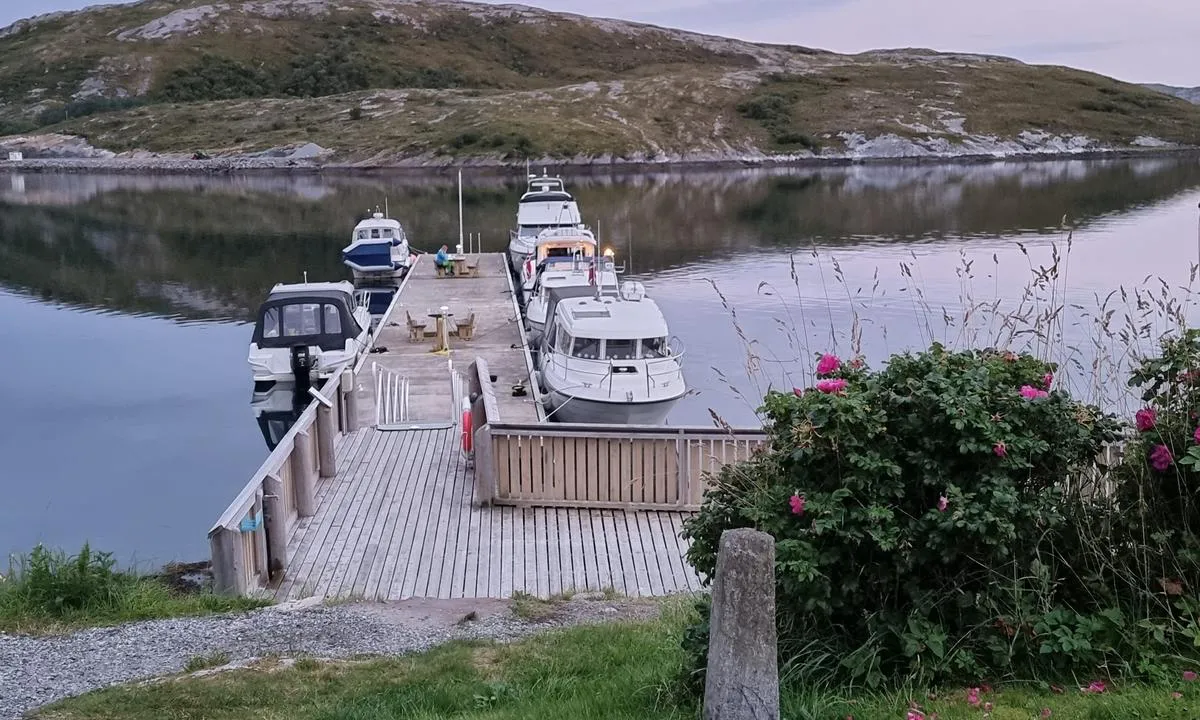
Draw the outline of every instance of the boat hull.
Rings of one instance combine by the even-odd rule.
[[[410,258],[407,246],[389,241],[381,242],[357,242],[344,249],[342,255],[343,263],[351,269],[356,277],[393,276],[401,276],[407,272]]]
[[[558,422],[569,423],[618,425],[664,425],[667,417],[680,398],[674,398],[650,402],[613,402],[589,400],[570,395],[554,390],[549,390],[546,395],[549,405],[550,419]]]

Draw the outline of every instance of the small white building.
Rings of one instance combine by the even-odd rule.
[[[11,162],[19,162],[23,160],[23,153],[16,151],[10,151],[8,154],[8,160]]]

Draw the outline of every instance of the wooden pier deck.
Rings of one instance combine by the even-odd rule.
[[[375,424],[375,377],[372,369],[375,364],[408,380],[407,421],[419,424],[452,422],[462,410],[451,407],[452,390],[449,366],[464,369],[478,356],[485,357],[499,387],[530,383],[522,338],[523,331],[504,254],[480,254],[477,277],[438,278],[432,256],[421,256],[412,268],[388,317],[382,319],[375,338],[375,349],[384,351],[371,354],[359,376],[358,413],[362,425]],[[465,322],[473,315],[474,325],[470,341],[450,336],[448,352],[435,352],[435,339],[432,335],[417,341],[410,340],[408,317],[424,325],[431,334],[437,326],[433,314],[443,306],[450,308],[452,325]],[[521,398],[507,392],[498,394],[501,416],[511,422],[536,422],[540,419],[532,392]]]
[[[282,600],[310,597],[368,599],[510,597],[518,591],[544,597],[567,591],[614,591],[631,596],[665,595],[698,590],[698,578],[684,560],[687,544],[680,536],[684,518],[699,505],[707,472],[748,457],[765,438],[760,429],[567,425],[546,422],[538,403],[512,280],[503,254],[478,255],[479,276],[438,279],[431,258],[423,257],[414,265],[357,365],[330,380],[210,530],[215,589],[228,594],[266,593]],[[475,314],[473,337],[449,337],[449,350],[435,351],[433,336],[410,339],[408,317],[435,328],[432,312],[446,305],[457,322]],[[518,383],[529,392],[513,394]]]
[[[628,596],[655,596],[698,590],[698,578],[682,558],[687,546],[679,537],[683,513],[667,512],[478,506],[472,502],[474,475],[459,451],[459,436],[453,428],[386,432],[367,427],[345,437],[339,446],[339,473],[319,489],[316,515],[302,519],[288,546],[289,571],[275,593],[278,600],[317,596],[393,600],[407,598],[506,598],[519,591],[545,598],[560,592],[611,589]]]

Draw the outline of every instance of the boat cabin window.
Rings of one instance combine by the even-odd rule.
[[[367,230],[363,229],[358,231],[357,235],[358,239],[367,239],[368,235]]]
[[[571,346],[571,339],[568,333],[560,328],[559,328],[556,335],[555,349],[560,353],[569,354],[569,350]]]
[[[607,339],[605,342],[605,348],[604,359],[613,360],[629,360],[636,359],[638,339]]]
[[[574,337],[570,354],[570,356],[586,359],[599,359],[601,355],[601,340],[597,339],[578,337]]]
[[[670,355],[668,339],[664,337],[658,338],[643,338],[641,341],[641,357],[647,359],[664,358]]]
[[[327,304],[322,307],[324,307],[324,334],[342,335],[341,318],[337,306]]]
[[[371,228],[371,238],[376,239],[380,238],[380,228]]]
[[[321,321],[320,310],[322,305],[315,303],[298,304],[283,306],[283,336],[288,337],[314,335],[320,334]]]
[[[278,338],[280,330],[279,313],[278,308],[269,308],[265,313],[263,317],[263,338]]]

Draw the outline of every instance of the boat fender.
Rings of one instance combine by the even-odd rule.
[[[469,408],[463,410],[461,423],[462,427],[462,451],[469,454],[472,450],[472,420]]]
[[[527,277],[532,277],[534,272],[534,264],[532,259],[528,259],[525,263],[525,271]]]

